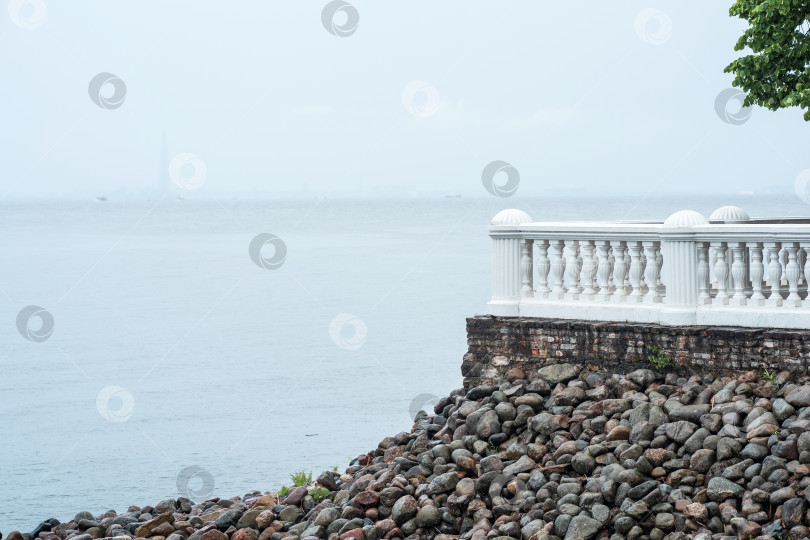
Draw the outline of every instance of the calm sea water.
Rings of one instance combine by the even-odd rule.
[[[404,200],[210,201],[1,203],[0,208],[0,421],[0,531],[30,530],[44,518],[70,519],[77,511],[125,510],[129,504],[144,505],[179,496],[178,475],[189,466],[201,472],[187,485],[191,490],[224,497],[281,487],[291,471],[345,467],[352,456],[373,449],[383,437],[411,428],[411,402],[421,394],[440,396],[461,385],[460,362],[466,348],[465,317],[484,312],[490,289],[491,252],[486,227],[493,214],[506,207],[521,207],[536,219],[659,219],[685,207],[708,213],[722,204],[740,204],[753,215],[805,215],[810,209],[794,197],[767,198],[715,196],[691,199],[474,199]],[[278,270],[262,270],[247,256],[250,240],[263,231],[279,236],[287,246],[287,259]],[[43,343],[24,340],[14,323],[20,309],[31,304],[44,307],[54,318],[53,335]],[[355,316],[341,331],[335,322],[343,313]]]

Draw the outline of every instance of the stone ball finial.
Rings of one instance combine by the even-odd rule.
[[[530,223],[534,220],[525,212],[518,209],[506,209],[498,213],[491,221],[491,225],[517,225],[525,223]]]
[[[691,210],[681,210],[670,215],[664,222],[663,226],[670,228],[690,227],[698,225],[705,225],[710,223],[701,213]]]
[[[741,208],[737,206],[724,206],[717,209],[710,215],[709,220],[712,221],[720,221],[726,223],[745,222],[750,220],[750,215]]]

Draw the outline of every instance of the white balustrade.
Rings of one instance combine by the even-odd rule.
[[[620,221],[612,222],[535,222],[521,210],[504,210],[493,221],[489,232],[494,244],[492,301],[487,305],[492,315],[642,322],[684,325],[727,325],[784,328],[810,328],[810,218],[752,219],[737,207],[723,207],[708,219],[694,211],[679,211],[663,222]]]

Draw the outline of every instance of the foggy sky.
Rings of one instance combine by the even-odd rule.
[[[732,83],[722,69],[738,54],[732,48],[745,23],[728,15],[729,2],[376,2],[352,0],[360,24],[345,38],[329,32],[321,20],[327,2],[97,1],[63,2],[44,0],[44,12],[19,0],[10,1],[8,13],[0,13],[0,97],[4,106],[0,132],[0,198],[9,199],[30,197],[139,196],[157,189],[166,164],[161,164],[161,139],[165,130],[169,157],[195,155],[206,171],[188,197],[289,195],[348,196],[491,196],[482,188],[481,172],[490,161],[503,160],[520,171],[520,197],[559,192],[625,195],[715,192],[793,192],[795,177],[810,166],[807,125],[799,109],[776,112],[755,108],[739,126],[719,118],[714,99]],[[118,108],[102,108],[90,98],[88,84],[102,71],[118,76],[127,90]],[[334,23],[340,28],[346,14],[337,13]],[[737,106],[727,108],[733,120]]]

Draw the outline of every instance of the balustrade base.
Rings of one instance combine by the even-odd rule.
[[[810,311],[806,307],[772,306],[763,306],[752,310],[750,306],[743,306],[708,304],[697,306],[684,306],[655,303],[586,301],[581,298],[575,303],[549,299],[523,298],[522,300],[506,301],[493,301],[488,303],[488,313],[497,316],[567,319],[598,321],[647,323],[684,326],[699,326],[703,325],[800,329],[810,329]]]

